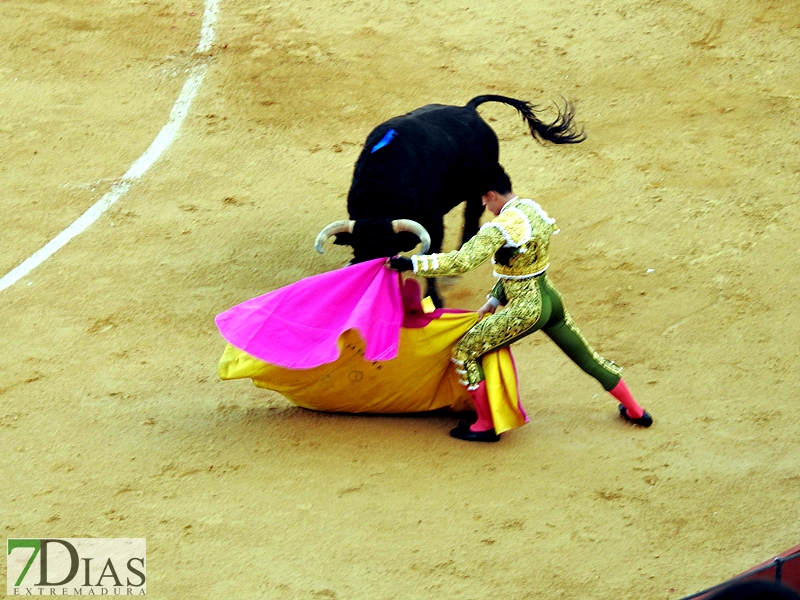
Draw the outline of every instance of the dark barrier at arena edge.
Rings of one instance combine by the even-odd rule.
[[[773,559],[765,562],[744,573],[716,586],[684,598],[681,600],[704,600],[712,594],[733,583],[756,580],[777,581],[800,592],[800,544],[790,549]]]

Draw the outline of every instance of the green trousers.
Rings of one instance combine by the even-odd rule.
[[[493,314],[483,319],[469,330],[453,349],[452,359],[457,364],[462,383],[473,389],[484,379],[479,357],[487,353],[509,345],[535,331],[542,330],[579,367],[598,381],[606,391],[613,389],[620,380],[621,368],[601,356],[593,350],[575,324],[565,308],[561,295],[545,274],[534,278],[515,280],[500,280],[492,293],[506,306]]]

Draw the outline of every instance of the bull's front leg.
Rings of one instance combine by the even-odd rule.
[[[426,280],[426,296],[430,297],[433,303],[436,308],[443,308],[444,304],[442,299],[439,295],[437,287],[435,278],[431,278]]]
[[[467,200],[464,212],[464,225],[462,237],[462,245],[477,234],[480,226],[480,219],[485,210],[480,197],[476,197]]]
[[[444,217],[442,216],[434,226],[429,224],[426,228],[430,236],[431,242],[429,253],[432,254],[441,253],[444,235]],[[426,295],[430,297],[436,308],[440,308],[444,307],[444,302],[439,294],[435,278],[427,279],[426,291]]]

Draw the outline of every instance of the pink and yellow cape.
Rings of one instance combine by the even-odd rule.
[[[219,377],[224,380],[251,378],[256,386],[276,391],[298,406],[318,411],[353,413],[413,413],[444,409],[457,411],[473,409],[467,391],[460,383],[450,358],[453,345],[479,320],[476,312],[433,308],[428,298],[421,302],[418,283],[386,268],[384,259],[377,259],[308,278],[237,305],[216,317],[217,326],[228,343],[219,364]],[[496,432],[501,433],[522,425],[529,420],[519,400],[516,371],[510,347],[485,355],[482,360]]]

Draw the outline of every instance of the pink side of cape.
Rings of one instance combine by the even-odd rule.
[[[339,357],[338,338],[346,330],[357,329],[365,343],[365,359],[372,361],[391,360],[397,356],[404,311],[398,273],[385,267],[386,259],[380,258],[303,279],[295,283],[242,303],[218,315],[215,320],[222,335],[229,344],[263,361],[287,368],[301,369],[310,368],[335,361]]]

